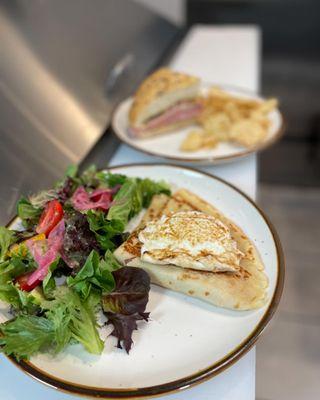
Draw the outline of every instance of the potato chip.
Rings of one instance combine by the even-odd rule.
[[[219,87],[218,86],[214,86],[210,88],[208,92],[208,96],[209,98],[212,97],[228,98],[231,97],[230,94],[224,91]]]
[[[214,136],[217,140],[222,141],[228,140],[229,138],[229,134],[231,126],[231,121],[227,114],[225,113],[217,113],[210,116],[203,121],[202,125],[205,131],[206,132]]]
[[[276,99],[270,99],[265,101],[242,97],[238,96],[234,96],[218,87],[211,87],[206,96],[199,97],[198,101],[202,106],[203,110],[197,122],[204,130],[194,131],[190,132],[181,145],[181,149],[185,151],[195,151],[204,148],[214,148],[219,142],[228,141],[234,141],[246,147],[252,147],[264,140],[267,135],[270,128],[271,122],[268,114],[277,107],[278,103]]]
[[[211,148],[213,148],[217,146],[219,142],[219,138],[218,140],[214,135],[206,133],[205,131],[202,136],[202,147]]]
[[[233,140],[238,143],[246,147],[253,147],[264,139],[267,134],[267,130],[262,127],[257,121],[250,119],[244,119],[237,122],[232,126],[230,135]]]
[[[225,106],[225,111],[226,113],[229,117],[232,122],[235,122],[243,118],[243,113],[242,115],[241,111],[234,102],[230,101],[228,101]]]
[[[187,136],[182,143],[180,147],[180,150],[189,152],[199,150],[202,146],[202,135],[203,131],[199,130],[194,130],[189,132]]]
[[[249,99],[240,97],[232,97],[233,102],[240,108],[244,110],[247,109],[254,109],[260,106],[261,105],[261,101],[253,99]]]
[[[268,100],[267,100],[261,103],[257,110],[258,111],[263,114],[267,114],[271,112],[273,110],[278,106],[278,102],[277,99],[273,98]]]
[[[250,119],[251,119],[259,123],[263,128],[268,129],[270,128],[271,123],[270,119],[260,112],[261,111],[255,110],[257,111],[253,111],[250,115]]]

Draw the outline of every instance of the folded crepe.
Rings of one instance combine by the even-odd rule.
[[[216,306],[238,310],[248,310],[262,307],[266,303],[267,297],[268,278],[264,272],[264,267],[257,249],[243,231],[226,217],[218,210],[194,194],[184,189],[180,189],[171,197],[164,195],[156,195],[153,199],[140,224],[125,242],[116,250],[114,254],[118,261],[124,265],[143,268],[150,276],[151,282],[160,286],[201,299]],[[141,243],[138,238],[139,233],[146,225],[150,221],[158,219],[163,215],[168,215],[180,211],[192,211],[190,210],[206,213],[216,218],[229,227],[233,238],[237,243],[238,248],[243,254],[238,270],[234,272],[211,272],[180,267],[173,265],[159,265],[146,262],[141,260]]]

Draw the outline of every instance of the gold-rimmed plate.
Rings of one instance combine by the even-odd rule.
[[[230,162],[265,149],[279,140],[284,132],[284,119],[279,109],[277,108],[270,112],[268,116],[270,123],[267,135],[264,140],[254,147],[250,148],[246,148],[235,143],[229,142],[222,142],[212,149],[208,148],[193,152],[185,152],[180,149],[181,144],[189,132],[197,126],[191,126],[173,131],[165,134],[143,139],[137,139],[130,134],[129,123],[129,113],[133,100],[131,96],[120,103],[116,108],[112,117],[112,129],[118,138],[129,146],[146,154],[170,160],[174,162],[207,165]],[[265,100],[264,98],[248,91],[242,89],[224,85],[216,85],[203,83],[201,90],[205,93],[211,86],[217,86],[228,93],[234,96],[246,99],[259,100]]]
[[[176,188],[183,187],[194,192],[214,205],[243,229],[256,246],[262,258],[269,281],[267,304],[261,309],[250,311],[232,311],[215,307],[193,298],[154,286],[152,286],[147,311],[151,311],[151,321],[147,324],[142,322],[133,336],[134,346],[129,355],[116,348],[116,340],[112,337],[107,338],[104,353],[100,356],[90,355],[78,345],[69,346],[66,351],[54,358],[46,354],[34,357],[29,361],[13,361],[22,369],[40,381],[58,389],[85,396],[108,398],[146,398],[189,387],[216,375],[235,362],[251,348],[273,315],[281,297],[284,275],[284,262],[280,243],[277,234],[267,218],[251,199],[230,184],[216,177],[188,168],[171,165],[151,164],[137,164],[110,168],[112,172],[125,174],[129,176],[148,177],[156,180],[165,179]],[[3,321],[7,318],[1,306],[0,311],[0,320]],[[17,219],[11,224],[12,228],[18,223]]]

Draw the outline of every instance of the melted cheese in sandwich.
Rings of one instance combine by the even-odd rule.
[[[211,216],[201,212],[195,211],[186,211],[173,214],[169,216],[163,216],[159,220],[149,222],[145,228],[139,233],[139,240],[142,244],[141,251],[141,260],[155,264],[173,264],[180,267],[215,272],[220,272],[225,271],[234,272],[239,269],[240,260],[243,256],[242,252],[237,248],[237,243],[232,237],[229,228],[219,220]]]

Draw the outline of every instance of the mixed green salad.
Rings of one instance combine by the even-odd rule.
[[[90,353],[100,354],[105,346],[98,331],[108,324],[113,324],[112,335],[118,339],[118,347],[130,351],[132,344],[132,333],[137,327],[137,320],[148,320],[149,314],[145,312],[150,288],[150,277],[141,269],[119,265],[113,255],[113,250],[121,244],[128,236],[125,230],[129,220],[149,204],[153,196],[160,193],[170,194],[169,186],[163,182],[156,182],[149,179],[131,178],[124,175],[101,171],[92,166],[80,175],[76,167],[70,167],[65,176],[54,188],[30,197],[22,197],[17,204],[17,214],[22,225],[19,231],[0,227],[0,299],[10,305],[10,319],[0,325],[0,351],[18,358],[27,358],[40,352],[48,352],[55,354],[62,351],[68,344],[79,343]],[[98,322],[98,316],[105,314],[105,326]]]

